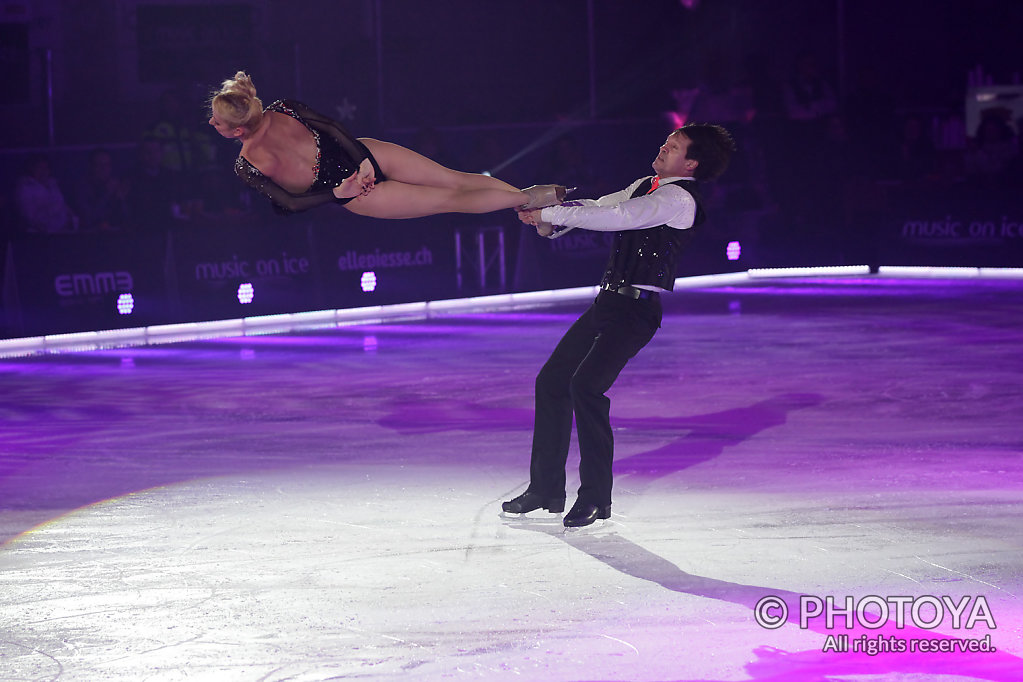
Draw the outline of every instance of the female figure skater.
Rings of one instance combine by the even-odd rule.
[[[243,182],[266,195],[281,212],[302,211],[332,201],[355,213],[376,218],[403,219],[448,212],[483,213],[508,208],[536,208],[562,203],[566,189],[557,185],[534,186],[522,191],[494,177],[451,170],[402,146],[373,139],[352,137],[339,123],[294,100],[276,101],[264,110],[250,77],[240,70],[212,97],[210,123],[224,138],[240,140],[242,147],[234,169]]]

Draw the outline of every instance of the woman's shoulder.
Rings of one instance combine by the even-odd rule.
[[[291,99],[280,99],[275,101],[264,109],[265,112],[271,112],[283,113],[300,120],[309,114],[313,113],[309,106],[297,100]]]

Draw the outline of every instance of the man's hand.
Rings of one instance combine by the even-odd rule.
[[[553,232],[553,226],[551,223],[543,222],[540,215],[541,209],[527,209],[529,210],[516,209],[520,219],[524,223],[535,227],[539,236],[546,237],[550,236]]]

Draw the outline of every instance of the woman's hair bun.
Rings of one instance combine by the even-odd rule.
[[[239,127],[246,126],[252,128],[258,125],[262,117],[263,108],[261,100],[257,96],[255,87],[250,76],[245,71],[237,71],[233,77],[223,81],[221,88],[211,99],[211,106],[220,117],[231,127]]]

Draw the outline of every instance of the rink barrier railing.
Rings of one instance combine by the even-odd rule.
[[[0,359],[46,353],[77,352],[124,347],[166,344],[208,339],[273,334],[348,326],[419,320],[448,315],[540,308],[594,297],[599,289],[595,285],[555,290],[491,295],[464,298],[248,317],[231,319],[47,335],[0,340]],[[853,266],[779,268],[753,269],[743,272],[685,277],[675,280],[676,289],[698,289],[742,284],[754,280],[777,278],[862,276],[892,278],[976,279],[980,278],[1023,279],[1023,268],[880,266],[875,274],[865,265]]]

